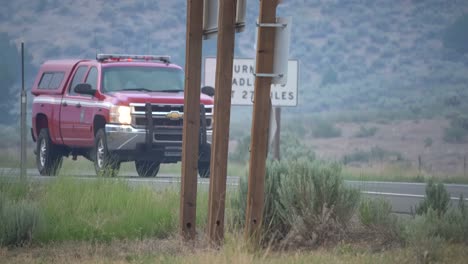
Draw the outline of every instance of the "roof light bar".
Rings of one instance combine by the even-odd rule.
[[[97,60],[103,62],[101,61],[110,60],[114,60],[118,61],[127,59],[128,60],[137,60],[152,61],[154,60],[163,62],[169,64],[170,62],[170,56],[164,55],[163,56],[159,55],[139,55],[119,54],[97,54],[96,57]]]

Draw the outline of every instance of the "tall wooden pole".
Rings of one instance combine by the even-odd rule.
[[[200,106],[201,61],[202,54],[203,14],[203,0],[187,0],[187,21],[186,44],[185,82],[184,101],[183,140],[181,179],[180,221],[180,227],[181,233],[185,240],[194,240],[196,233],[195,225],[196,221],[197,176],[199,149]]]
[[[218,27],[216,74],[215,86],[216,90],[214,108],[214,116],[213,139],[210,172],[209,212],[208,215],[208,235],[212,243],[216,245],[220,244],[224,238],[224,221],[226,188],[227,166],[229,135],[231,100],[234,48],[235,38],[236,0],[224,0],[219,2]]]
[[[256,76],[255,80],[252,128],[252,133],[250,163],[248,185],[247,204],[245,234],[247,240],[251,239],[252,243],[258,241],[262,219],[264,203],[264,192],[266,165],[266,161],[268,145],[268,130],[270,114],[270,103],[271,77],[262,77]],[[258,27],[258,39],[256,55],[256,73],[273,74],[274,48],[275,28],[271,27]],[[259,23],[276,23],[276,16],[277,0],[260,0],[260,8]]]

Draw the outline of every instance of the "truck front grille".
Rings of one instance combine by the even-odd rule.
[[[174,127],[182,127],[183,125],[183,119],[176,120],[172,120],[165,118],[153,118],[153,125],[155,126]],[[137,117],[136,116],[135,121],[136,126],[146,126],[147,122],[146,118],[142,117]],[[210,128],[212,119],[208,119],[207,118],[206,123],[207,128]]]
[[[157,142],[182,142],[183,115],[184,105],[158,105],[154,104],[151,105],[154,130],[154,140]],[[131,104],[132,110],[132,124],[137,128],[147,128],[146,108],[145,104]],[[211,131],[212,128],[213,106],[205,106],[206,128]],[[175,113],[179,114],[180,118],[169,118],[170,114],[175,112]]]
[[[163,126],[178,127],[182,127],[183,125],[183,119],[176,120],[172,120],[165,118],[153,118],[153,125],[156,126]],[[146,126],[147,124],[147,119],[144,117],[136,117],[135,120],[135,124],[138,126]]]
[[[155,112],[164,112],[168,113],[172,111],[178,111],[182,113],[183,113],[184,106],[182,105],[152,105],[152,111]],[[134,105],[135,112],[143,112],[143,114],[146,110],[146,109],[145,105],[136,105],[135,107]]]

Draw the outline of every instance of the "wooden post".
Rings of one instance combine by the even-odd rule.
[[[274,136],[274,159],[279,161],[280,159],[280,141],[281,121],[281,108],[279,107],[275,107],[275,112],[276,130]]]
[[[268,130],[270,114],[270,105],[271,77],[262,77],[256,76],[254,87],[254,94],[251,147],[248,187],[246,216],[245,235],[246,239],[254,243],[259,241],[259,233],[262,221],[264,202],[264,192],[266,165],[267,150],[268,146]],[[274,49],[275,28],[269,27],[258,27],[258,38],[256,56],[256,73],[273,74]],[[277,0],[260,0],[260,8],[259,23],[276,23],[276,14]]]
[[[186,45],[185,83],[184,100],[183,139],[181,182],[180,221],[179,221],[181,233],[185,240],[194,240],[196,233],[195,227],[196,221],[197,176],[198,162],[200,114],[200,95],[202,44],[202,39],[203,0],[187,0],[187,22]]]
[[[233,65],[235,36],[236,0],[231,1],[219,1],[218,27],[216,72],[215,89],[214,116],[213,139],[210,169],[210,182],[208,222],[208,236],[213,244],[219,245],[224,238],[224,222],[225,204],[228,150],[232,83]]]

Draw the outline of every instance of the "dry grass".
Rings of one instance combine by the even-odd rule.
[[[123,241],[104,244],[92,244],[79,242],[59,244],[28,248],[0,249],[0,263],[102,263],[231,263],[243,263],[247,264],[254,263],[276,263],[280,264],[289,263],[416,263],[419,261],[411,250],[399,248],[378,252],[371,252],[365,247],[353,244],[340,244],[336,247],[324,249],[324,248],[311,251],[300,251],[272,252],[268,250],[254,252],[248,251],[243,244],[238,242],[241,237],[228,237],[225,246],[220,250],[209,249],[204,242],[198,241],[195,246],[191,245],[185,245],[177,238],[161,240]],[[466,263],[468,253],[465,246],[445,244],[442,248],[440,263]]]

